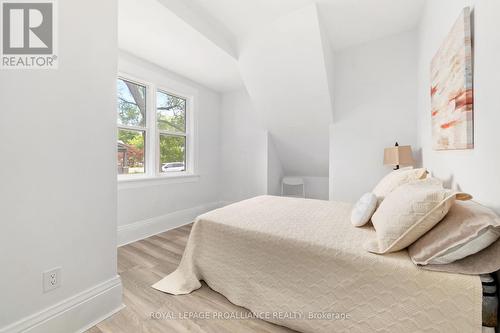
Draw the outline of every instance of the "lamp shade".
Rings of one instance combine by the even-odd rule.
[[[384,165],[391,165],[395,166],[400,165],[414,165],[414,159],[413,159],[411,146],[407,145],[408,146],[397,146],[386,148],[384,150]]]

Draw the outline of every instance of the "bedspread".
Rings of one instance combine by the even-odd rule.
[[[271,322],[304,332],[481,332],[482,287],[479,277],[423,270],[413,264],[405,250],[384,255],[372,254],[363,249],[363,243],[376,237],[372,227],[355,228],[349,223],[351,204],[328,201],[267,196],[260,196],[214,210],[198,217],[192,229],[183,257],[178,269],[154,285],[156,289],[173,294],[186,294],[200,287],[203,279],[209,287],[222,294],[232,302]]]

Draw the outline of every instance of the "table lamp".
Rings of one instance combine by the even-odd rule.
[[[395,147],[384,148],[384,165],[389,165],[394,166],[394,170],[398,170],[401,165],[414,165],[414,160],[412,154],[412,150],[410,145],[405,146],[401,146],[396,142]]]

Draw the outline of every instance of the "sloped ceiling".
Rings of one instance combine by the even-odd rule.
[[[216,29],[202,28],[208,26],[215,27],[210,22],[198,21],[196,28],[180,17],[157,0],[119,0],[119,26],[118,39],[120,49],[172,71],[217,91],[224,91],[233,90],[242,86],[241,77],[239,73],[234,44],[225,36],[218,34]],[[195,21],[194,17],[187,14],[188,10],[178,5],[177,10],[182,12],[183,17],[187,20]],[[198,30],[203,30],[207,34],[201,34]]]
[[[330,43],[334,50],[338,50],[357,45],[392,35],[401,32],[413,29],[417,26],[423,10],[425,0],[318,0],[319,11],[326,30],[329,37]]]
[[[119,48],[150,61],[160,66],[221,92],[239,89],[242,84],[237,62],[242,47],[252,32],[299,8],[316,3],[325,29],[324,33],[332,49],[337,50],[411,29],[418,23],[425,0],[119,0]]]
[[[332,120],[332,111],[319,22],[315,4],[293,11],[262,27],[252,35],[241,50],[239,63],[244,83],[255,107],[272,135],[275,147],[286,175],[318,176],[328,177],[329,125]]]
[[[328,31],[331,46],[335,49],[340,49],[408,30],[416,26],[420,18],[425,0],[183,0],[192,8],[204,13],[220,22],[241,42],[249,36],[251,32],[261,26],[271,22],[283,15],[300,8],[314,3],[318,5],[320,15],[325,19],[325,26]]]

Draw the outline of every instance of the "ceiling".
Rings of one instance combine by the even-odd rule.
[[[421,14],[425,0],[184,0],[192,9],[201,11],[223,24],[239,41],[243,40],[255,29],[272,21],[289,12],[312,3],[317,3],[333,49],[340,49],[407,30],[411,29],[417,24]]]
[[[336,50],[345,48],[412,29],[418,24],[423,8],[425,0],[318,0],[319,11],[324,27],[327,31],[331,46]]]
[[[216,20],[222,23],[235,37],[239,41],[245,39],[251,31],[273,21],[279,17],[289,12],[314,2],[310,0],[184,0],[191,8],[202,11]]]
[[[242,86],[238,68],[238,58],[241,46],[255,30],[261,29],[282,16],[309,4],[316,3],[323,28],[332,48],[337,50],[363,43],[411,29],[417,25],[425,0],[119,0],[119,44],[120,48],[204,85],[218,91],[234,90]]]
[[[205,86],[217,91],[225,91],[235,89],[242,85],[236,58],[230,55],[224,47],[223,39],[210,39],[171,11],[157,0],[119,0],[118,28],[118,36],[119,48],[162,67],[172,71]]]

